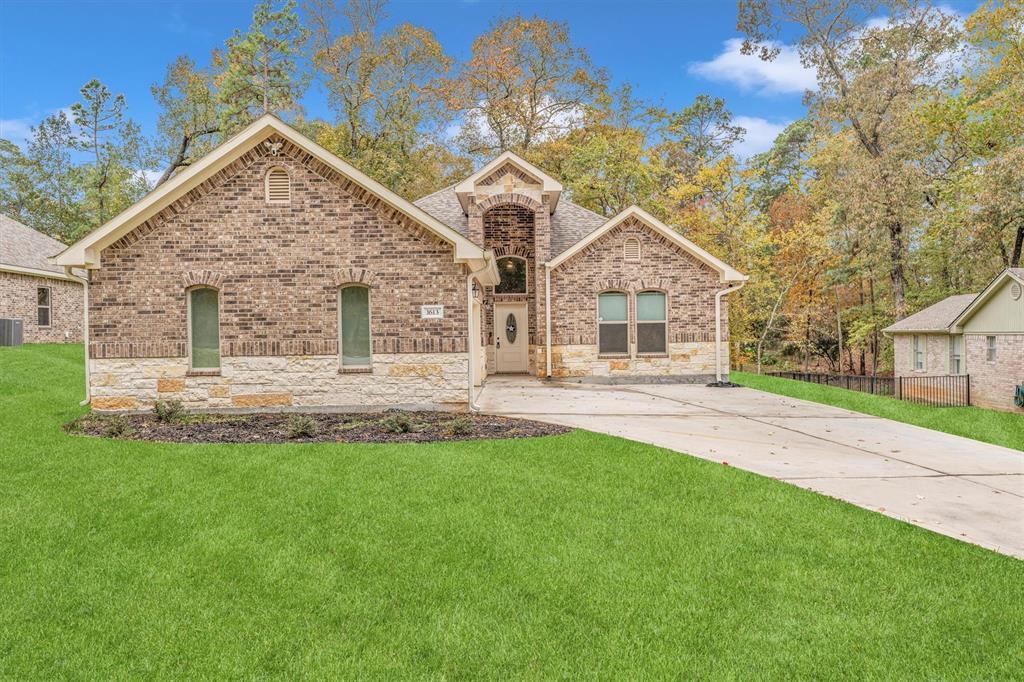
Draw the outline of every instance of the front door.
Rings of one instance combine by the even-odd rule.
[[[528,316],[526,303],[506,304],[496,303],[494,307],[494,324],[496,373],[526,373],[528,369]]]

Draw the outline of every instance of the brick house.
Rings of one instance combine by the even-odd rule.
[[[508,152],[460,183],[414,202],[405,200],[274,117],[265,116],[53,259],[54,264],[87,268],[89,388],[94,409],[140,409],[159,399],[179,399],[192,408],[338,408],[372,406],[466,406],[489,373],[522,373],[587,381],[708,381],[727,365],[727,295],[747,279],[635,206],[610,220],[571,203],[556,180]]]
[[[0,215],[0,319],[21,320],[23,343],[77,343],[82,341],[83,321],[83,280],[75,272],[69,273],[63,268],[49,263],[47,258],[65,249],[66,245],[4,215]]]
[[[1014,401],[1019,386],[1024,386],[1024,268],[1004,269],[981,293],[951,296],[897,322],[882,331],[893,338],[895,358],[894,368],[896,376],[940,376],[970,374],[971,403],[986,408],[1024,412],[1024,407],[1017,406]]]

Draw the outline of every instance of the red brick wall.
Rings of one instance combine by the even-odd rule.
[[[597,345],[597,296],[601,291],[614,290],[636,292],[646,289],[659,289],[668,293],[668,334],[670,343],[697,342],[713,342],[715,333],[714,294],[723,287],[719,273],[634,219],[629,219],[552,271],[552,344],[557,345]],[[641,246],[641,262],[626,262],[623,253],[624,241],[630,237],[639,238]],[[725,296],[722,302],[722,341],[728,341],[728,304]],[[632,298],[630,304],[630,321],[636,318]],[[629,340],[635,342],[632,323]]]
[[[23,320],[23,339],[25,343],[54,343],[69,342],[78,343],[82,341],[83,310],[84,289],[82,285],[75,282],[0,271],[0,318],[14,318]],[[37,323],[37,291],[38,287],[49,287],[51,291],[51,307],[50,326],[40,328]]]
[[[106,249],[90,290],[91,353],[93,357],[180,357],[186,354],[186,286],[195,281],[212,281],[221,289],[221,343],[224,356],[328,354],[337,353],[337,285],[354,279],[371,282],[371,321],[374,352],[465,352],[465,268],[453,262],[453,248],[298,149],[286,144],[280,156],[272,156],[260,145],[215,179],[170,207],[135,233]],[[274,166],[285,166],[291,178],[291,203],[284,205],[264,202],[265,171]],[[444,304],[444,320],[420,320],[420,305]]]

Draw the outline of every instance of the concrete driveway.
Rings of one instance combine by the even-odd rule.
[[[594,386],[547,382],[531,378],[491,376],[477,400],[485,412],[558,423],[645,442],[759,473],[1019,558],[1024,558],[1024,453],[897,422],[745,388],[721,389],[689,385]]]

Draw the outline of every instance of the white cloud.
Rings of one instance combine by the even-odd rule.
[[[141,169],[139,172],[149,187],[153,188],[164,172],[158,169]]]
[[[745,91],[754,91],[762,95],[799,93],[816,88],[816,79],[814,71],[801,65],[796,47],[777,43],[773,45],[781,50],[773,61],[765,61],[754,55],[745,55],[741,53],[742,40],[734,38],[725,41],[722,52],[710,61],[690,63],[687,72],[713,81],[733,83]]]
[[[24,144],[31,135],[31,127],[37,123],[33,118],[14,118],[12,119],[0,119],[0,137],[18,145]]]
[[[734,146],[733,153],[737,158],[746,159],[756,154],[769,150],[775,140],[793,121],[785,121],[774,123],[763,118],[748,116],[737,116],[733,118],[733,123],[742,127],[747,131],[743,140]]]

